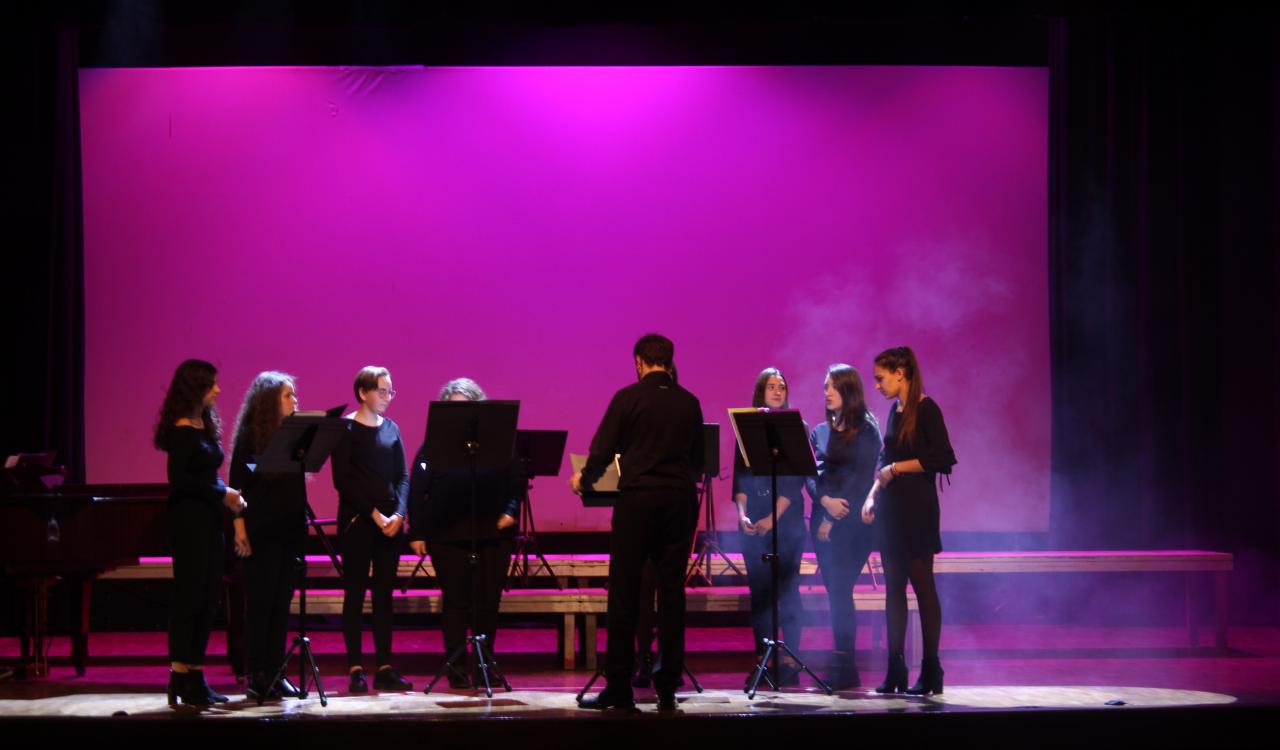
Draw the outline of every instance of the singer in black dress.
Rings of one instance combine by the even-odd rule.
[[[861,508],[864,523],[876,522],[881,528],[881,553],[886,583],[886,625],[889,659],[885,680],[876,692],[904,692],[919,695],[943,693],[943,672],[938,655],[941,629],[941,609],[933,571],[934,555],[941,551],[939,502],[937,488],[939,475],[949,475],[956,461],[940,406],[924,394],[923,380],[915,353],[906,346],[883,351],[875,360],[876,389],[895,403],[889,417],[876,482]],[[919,680],[907,689],[907,668],[903,657],[907,615],[906,586],[909,581],[915,593],[920,613],[924,655]]]

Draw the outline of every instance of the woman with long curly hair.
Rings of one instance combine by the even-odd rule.
[[[215,405],[219,391],[216,368],[206,361],[190,359],[178,366],[165,397],[154,431],[154,447],[167,452],[167,473],[170,489],[168,520],[173,568],[173,587],[168,642],[171,669],[167,692],[170,706],[181,700],[185,704],[200,706],[229,700],[208,687],[203,671],[208,640],[218,603],[223,570],[224,514],[229,510],[238,516],[247,506],[237,489],[228,488],[217,473],[225,457],[220,443],[221,423]]]
[[[886,631],[889,659],[885,681],[875,690],[882,693],[903,692],[916,695],[943,693],[943,672],[938,656],[941,626],[941,609],[933,572],[934,555],[942,550],[940,535],[940,509],[936,483],[939,474],[948,474],[957,462],[940,407],[924,393],[923,380],[915,353],[908,346],[885,350],[876,357],[874,373],[876,390],[895,403],[887,422],[876,481],[861,507],[864,523],[879,523],[886,590]],[[907,688],[907,668],[903,657],[907,616],[906,586],[909,580],[917,597],[923,640],[923,663],[919,678],[913,687]]]
[[[881,445],[878,425],[866,406],[863,384],[858,372],[848,364],[836,364],[829,367],[824,383],[826,419],[811,431],[810,438],[818,468],[818,476],[807,480],[807,488],[812,501],[811,528],[815,550],[828,596],[833,642],[833,653],[827,681],[837,690],[861,686],[855,662],[856,612],[852,597],[854,586],[869,556],[872,545],[871,528],[851,517],[873,483],[877,456]]]
[[[242,519],[236,519],[235,547],[237,555],[242,556],[247,590],[248,660],[250,679],[247,691],[249,698],[297,697],[299,691],[285,678],[273,686],[270,682],[284,659],[290,606],[296,582],[295,568],[304,551],[305,529],[305,488],[301,474],[265,475],[250,469],[285,419],[296,411],[298,402],[294,378],[282,372],[269,371],[258,374],[246,393],[235,427],[230,477],[232,483],[241,488],[250,505]]]

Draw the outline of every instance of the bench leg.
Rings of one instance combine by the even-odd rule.
[[[566,670],[573,670],[576,665],[576,656],[575,652],[576,640],[576,613],[565,613],[562,618],[561,633],[562,667]]]
[[[1226,571],[1219,571],[1214,573],[1216,647],[1221,650],[1228,648],[1228,579]]]
[[[594,671],[598,668],[598,634],[599,616],[594,613],[588,613],[584,616],[583,641],[584,667],[589,670]]]
[[[1198,632],[1194,598],[1196,573],[1187,571],[1184,575],[1184,615],[1189,647],[1195,649],[1198,645]]]

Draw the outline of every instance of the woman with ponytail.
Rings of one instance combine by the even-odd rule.
[[[862,519],[867,524],[877,521],[880,527],[881,551],[886,587],[886,625],[889,659],[885,680],[875,691],[882,693],[904,692],[915,695],[942,694],[943,672],[938,656],[941,626],[941,610],[933,572],[934,555],[942,550],[939,528],[940,509],[936,484],[939,473],[949,475],[956,462],[940,407],[924,394],[924,384],[915,354],[908,346],[885,350],[876,357],[874,372],[876,390],[895,402],[888,418],[875,482],[862,507]],[[914,686],[907,689],[907,668],[903,657],[907,615],[906,586],[909,580],[916,595],[922,625],[924,657],[920,676]]]

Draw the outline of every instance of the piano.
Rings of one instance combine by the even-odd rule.
[[[84,675],[88,646],[90,602],[93,578],[122,565],[136,563],[139,557],[169,555],[166,517],[169,490],[167,484],[97,484],[93,485],[59,485],[46,492],[0,495],[0,569],[17,584],[24,601],[20,613],[21,675],[40,676],[47,674],[47,607],[49,586],[59,579],[68,587],[72,603],[71,656],[77,675]]]

